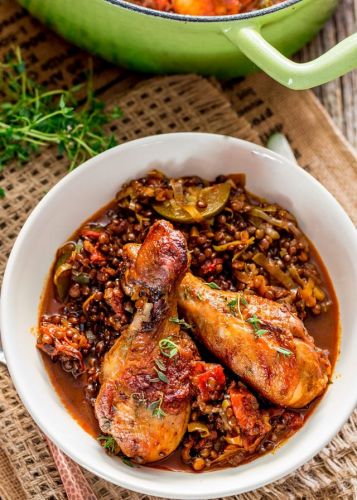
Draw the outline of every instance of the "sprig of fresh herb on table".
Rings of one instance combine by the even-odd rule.
[[[69,171],[89,158],[115,145],[116,141],[113,135],[106,135],[103,129],[103,125],[121,116],[120,108],[116,108],[110,113],[105,112],[103,103],[94,96],[91,70],[88,77],[87,93],[84,103],[79,103],[77,97],[82,86],[75,86],[68,90],[62,89],[48,90],[30,79],[19,48],[17,48],[7,56],[4,62],[0,62],[0,171],[10,162],[14,161],[20,164],[24,164],[43,148],[50,145],[56,145],[58,149],[58,154],[67,157]],[[5,193],[4,188],[0,188],[0,197],[4,197]]]

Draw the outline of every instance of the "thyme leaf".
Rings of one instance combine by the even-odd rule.
[[[184,319],[180,319],[177,317],[173,317],[169,318],[169,320],[171,323],[177,324],[183,327],[184,328],[188,329],[192,328],[190,324],[187,323]]]
[[[157,368],[156,370],[159,380],[167,384],[168,382],[168,380],[165,374],[159,370]]]
[[[162,395],[159,399],[151,403],[148,407],[149,410],[152,411],[152,415],[160,419],[166,416],[166,414],[161,408],[163,400],[163,396]]]
[[[120,457],[123,463],[128,466],[133,468],[134,466],[134,465],[129,458],[123,455],[123,456]]]
[[[228,303],[228,307],[232,309],[234,309],[238,304],[238,298],[232,300]]]
[[[278,347],[277,346],[276,351],[279,353],[287,357],[289,357],[294,353],[288,349],[282,347]]]
[[[264,334],[268,333],[268,330],[264,329],[259,329],[255,331],[255,335],[259,337],[263,336]]]
[[[166,368],[164,364],[160,359],[156,359],[155,362],[155,363],[160,370],[164,372],[165,370],[166,372]]]
[[[161,353],[165,356],[169,358],[172,358],[178,354],[178,348],[177,344],[172,341],[171,337],[167,337],[169,338],[164,338],[159,341],[159,346]]]
[[[115,439],[111,436],[104,435],[100,435],[97,439],[100,443],[103,448],[114,454],[117,446]]]
[[[212,289],[221,290],[221,288],[214,282],[206,282],[205,284],[211,288]]]
[[[267,331],[269,330],[260,328],[260,326],[262,323],[262,321],[258,318],[256,314],[255,314],[251,317],[246,319],[246,321],[252,325],[254,332],[254,334],[258,337],[260,337],[267,333],[269,332]]]

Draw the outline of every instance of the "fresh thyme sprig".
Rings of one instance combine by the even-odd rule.
[[[166,338],[162,339],[159,342],[159,346],[161,353],[165,356],[169,358],[172,358],[178,354],[178,348],[177,344],[172,341],[171,337]]]
[[[259,337],[263,336],[265,334],[269,331],[268,330],[260,328],[262,322],[255,314],[251,317],[246,319],[247,322],[251,324],[254,330],[254,334]]]
[[[160,359],[156,359],[155,362],[156,365],[155,370],[157,374],[159,380],[167,384],[168,382],[167,376],[165,374],[166,368],[164,364]]]
[[[222,289],[214,282],[206,282],[205,284],[211,288],[211,289],[220,290]]]
[[[116,446],[117,446],[115,439],[111,436],[105,435],[101,435],[97,438],[103,448],[107,450],[111,453],[114,454],[116,450]]]
[[[148,407],[149,410],[152,411],[152,415],[160,419],[166,416],[166,414],[162,409],[161,407],[163,402],[163,395],[161,395],[161,396],[158,400],[151,403]]]
[[[8,162],[14,161],[23,164],[29,161],[31,157],[45,147],[51,145],[57,145],[59,155],[67,157],[69,171],[89,158],[115,145],[117,140],[111,135],[106,135],[103,130],[103,125],[112,119],[118,119],[121,115],[120,109],[116,108],[110,113],[104,112],[104,103],[94,97],[91,69],[89,72],[85,102],[81,105],[78,101],[78,94],[82,86],[74,86],[68,90],[62,89],[48,90],[30,79],[19,47],[7,56],[5,61],[0,63],[0,172]],[[0,187],[0,198],[5,195],[4,189]]]
[[[282,347],[278,347],[277,346],[276,351],[279,353],[287,357],[289,357],[294,353],[288,349]]]
[[[177,317],[173,317],[169,318],[169,320],[171,323],[177,324],[181,326],[186,329],[188,329],[192,328],[190,324],[187,323],[184,319],[180,319]]]
[[[238,314],[242,322],[244,322],[245,321],[242,314],[241,308],[241,304],[245,305],[246,307],[247,303],[247,302],[244,296],[240,293],[239,293],[237,297],[238,298],[232,299],[229,303],[228,301],[228,306],[233,314],[235,313],[235,308],[237,308]]]

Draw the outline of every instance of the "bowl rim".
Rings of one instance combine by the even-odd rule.
[[[125,9],[131,11],[154,17],[165,19],[195,23],[207,23],[222,22],[254,19],[255,18],[270,14],[307,0],[285,0],[269,7],[249,12],[232,15],[210,16],[199,16],[185,15],[157,10],[132,3],[126,0],[103,0],[106,2]]]
[[[130,490],[145,494],[173,498],[198,499],[197,495],[193,492],[186,492],[179,495],[174,492],[167,490],[167,486],[160,487],[160,482],[151,482],[149,486],[141,487],[136,479],[121,475],[119,484],[117,478],[108,473],[86,463],[78,454],[76,447],[70,447],[62,443],[52,432],[48,432],[44,412],[39,408],[33,407],[27,393],[22,392],[21,381],[21,376],[18,376],[16,359],[8,354],[10,350],[8,338],[12,337],[6,326],[6,317],[12,313],[7,305],[8,290],[11,285],[11,276],[21,247],[31,229],[33,223],[54,195],[78,176],[85,175],[86,169],[78,168],[61,179],[40,201],[29,216],[22,228],[15,242],[6,266],[1,294],[0,313],[2,340],[10,374],[17,391],[27,410],[40,428],[60,449],[81,466],[106,480]],[[357,232],[351,220],[339,203],[319,181],[292,161],[286,159],[262,146],[238,138],[215,134],[196,132],[181,132],[168,134],[154,135],[130,141],[110,149],[92,158],[81,165],[92,168],[105,157],[115,157],[118,150],[128,149],[139,146],[180,136],[185,141],[199,137],[213,141],[221,139],[231,141],[241,148],[247,148],[252,152],[265,156],[269,156],[272,160],[289,164],[290,168],[299,170],[300,174],[305,177],[327,196],[333,205],[349,228],[349,239],[357,250]],[[218,488],[211,488],[209,493],[201,494],[199,498],[207,499],[233,495],[243,492],[251,491],[280,479],[303,465],[329,443],[349,417],[353,411],[357,402],[357,386],[351,387],[349,400],[343,412],[338,413],[339,417],[333,420],[324,434],[324,439],[316,442],[296,460],[282,468],[270,477],[256,481],[253,488],[241,490],[229,482],[225,485],[217,478]]]

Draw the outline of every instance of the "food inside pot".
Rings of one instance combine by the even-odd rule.
[[[132,3],[156,10],[171,12],[183,15],[202,16],[211,16],[232,15],[266,8],[278,3],[280,3],[284,0],[133,0]]]
[[[95,437],[107,452],[121,457],[127,465],[144,464],[177,470],[203,471],[219,467],[236,466],[274,449],[302,426],[328,386],[338,349],[338,305],[329,277],[314,247],[302,232],[294,215],[282,207],[252,194],[245,188],[245,175],[220,175],[212,183],[196,176],[172,179],[157,171],[152,172],[123,186],[113,201],[92,217],[58,251],[41,307],[37,342],[52,381],[67,408],[82,426]]]

